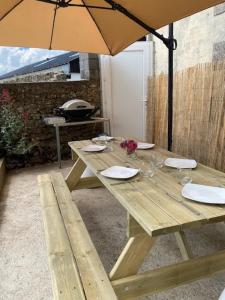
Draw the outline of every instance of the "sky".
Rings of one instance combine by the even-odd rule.
[[[0,75],[3,74],[7,73],[11,71],[27,65],[41,60],[61,54],[65,52],[65,51],[50,50],[31,48],[8,47],[7,47],[0,47]]]

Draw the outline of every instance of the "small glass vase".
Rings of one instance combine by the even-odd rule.
[[[135,150],[132,150],[132,151],[128,149],[127,150],[127,156],[132,159],[137,159],[137,154]]]

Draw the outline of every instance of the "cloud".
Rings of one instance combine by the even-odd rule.
[[[4,74],[19,68],[38,61],[64,53],[66,51],[48,50],[32,48],[7,47],[0,47],[0,74]]]

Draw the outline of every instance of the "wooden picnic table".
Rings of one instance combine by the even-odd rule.
[[[193,257],[183,230],[187,228],[197,228],[205,224],[225,221],[225,207],[221,205],[209,205],[195,202],[184,198],[181,194],[182,187],[179,183],[176,174],[177,170],[166,167],[160,168],[152,178],[145,177],[140,174],[128,180],[118,180],[106,178],[99,173],[110,166],[127,166],[142,169],[148,169],[149,160],[152,155],[163,157],[163,158],[179,156],[158,147],[150,150],[137,150],[138,160],[128,158],[124,150],[120,148],[120,139],[113,141],[113,151],[109,152],[89,153],[82,151],[81,148],[91,143],[91,141],[78,141],[68,143],[72,150],[72,156],[75,162],[66,179],[66,183],[71,191],[80,188],[91,188],[102,186],[108,189],[126,210],[128,215],[128,222],[127,229],[128,241],[126,245],[109,275],[113,287],[119,299],[131,299],[156,292],[204,277],[225,269],[225,250],[202,257]],[[174,233],[184,261],[168,266],[138,274],[138,271],[146,256],[154,244],[157,237],[169,233]],[[194,183],[216,186],[225,186],[225,174],[198,163],[197,168],[193,170],[191,175]],[[92,171],[94,176],[80,178],[86,166]]]

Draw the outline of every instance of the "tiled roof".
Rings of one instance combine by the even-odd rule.
[[[72,61],[76,59],[79,59],[79,53],[75,52],[68,52],[54,57],[48,58],[44,60],[34,63],[7,73],[0,76],[0,80],[9,78],[21,75],[23,75],[35,72],[46,70],[63,65],[67,64]]]

